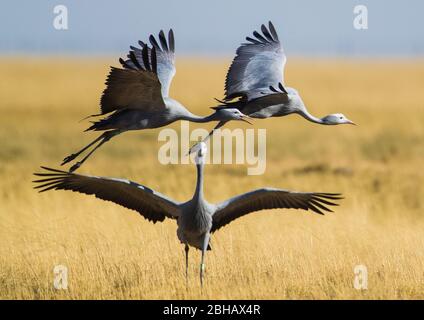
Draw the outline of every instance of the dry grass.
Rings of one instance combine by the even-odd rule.
[[[263,176],[246,176],[246,167],[241,165],[209,165],[206,169],[206,196],[211,201],[222,200],[235,194],[266,185],[305,191],[342,192],[347,196],[335,213],[323,217],[304,212],[277,210],[250,215],[220,230],[212,238],[213,251],[207,254],[207,276],[204,294],[200,293],[198,274],[199,253],[192,250],[189,291],[185,289],[183,248],[177,240],[175,222],[152,225],[134,212],[87,196],[64,192],[37,193],[32,188],[32,173],[41,165],[57,167],[63,157],[92,139],[94,135],[81,133],[88,124],[76,122],[82,117],[96,112],[108,64],[114,64],[114,59],[71,60],[47,59],[14,60],[3,58],[0,62],[0,135],[2,144],[0,150],[0,299],[44,299],[201,298],[344,299],[399,299],[424,297],[424,233],[423,200],[424,112],[421,94],[424,86],[424,63],[420,61],[368,61],[290,60],[286,76],[290,85],[299,89],[311,112],[317,115],[340,111],[359,123],[359,127],[348,126],[324,127],[311,124],[296,116],[255,122],[255,128],[266,128],[268,137],[267,170]],[[129,178],[149,186],[178,200],[185,200],[193,194],[195,171],[192,165],[161,166],[157,160],[158,143],[156,130],[122,135],[106,145],[81,169],[82,173]],[[172,94],[196,113],[207,114],[214,97],[221,97],[223,80],[228,62],[183,61],[179,63]],[[69,290],[63,291],[53,289],[53,266],[64,263],[69,269]],[[358,291],[353,288],[353,267],[359,264],[366,265],[369,273],[368,290]],[[197,75],[208,75],[200,82]]]

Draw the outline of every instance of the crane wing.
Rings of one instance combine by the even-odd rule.
[[[153,35],[150,35],[149,40],[153,49],[155,47],[157,64],[157,75],[161,84],[162,88],[161,92],[163,97],[169,97],[169,91],[172,80],[176,72],[175,63],[175,42],[173,30],[171,28],[168,33],[168,38],[167,40],[162,29],[159,34],[159,43]],[[131,45],[131,50],[127,57],[130,58],[122,63],[124,67],[132,69],[137,67],[131,58],[132,54],[133,53],[139,65],[144,66],[144,62],[142,49],[132,46]],[[152,49],[148,47],[148,56],[150,60]],[[139,40],[139,45],[143,48],[146,44]]]
[[[341,194],[329,193],[305,193],[279,189],[269,188],[262,188],[229,199],[217,205],[217,209],[213,216],[213,220],[212,233],[232,221],[249,213],[261,210],[279,208],[311,210],[316,213],[321,214],[325,211],[332,212],[327,206],[333,206],[337,204],[331,201],[342,199]]]
[[[179,204],[163,195],[147,187],[125,179],[109,178],[81,175],[45,167],[41,167],[48,172],[34,174],[43,178],[32,182],[39,184],[33,188],[40,189],[41,192],[52,190],[68,190],[95,196],[100,199],[113,202],[127,208],[139,212],[143,217],[152,222],[163,221],[166,217],[176,219],[179,214]]]
[[[269,92],[269,86],[276,86],[280,83],[284,84],[283,72],[286,61],[286,57],[273,24],[270,21],[268,29],[265,25],[261,26],[262,35],[255,30],[253,33],[254,38],[248,37],[246,39],[249,43],[244,43],[237,49],[236,54],[227,74],[225,85],[225,100],[231,100],[237,97],[243,96],[247,96],[249,100],[260,96],[265,92]]]
[[[113,111],[130,108],[137,109],[142,109],[146,111],[162,109],[166,107],[161,94],[161,85],[156,75],[152,72],[144,70],[134,70],[111,67],[106,83],[107,86],[101,98],[101,114],[105,114]]]
[[[121,69],[112,67],[106,82],[106,87],[101,98],[101,114],[127,108],[143,109],[145,111],[156,111],[161,108],[165,108],[164,98],[168,96],[171,83],[176,71],[175,66],[175,42],[172,28],[168,34],[168,41],[162,29],[159,34],[159,44],[153,35],[150,35],[151,48],[146,44],[139,40],[141,48],[131,47],[127,60],[121,59],[119,60],[124,69]]]

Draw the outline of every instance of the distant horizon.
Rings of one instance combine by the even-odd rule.
[[[322,61],[328,60],[333,62],[342,61],[368,61],[376,62],[380,60],[384,63],[390,61],[402,61],[409,60],[424,61],[424,54],[420,55],[403,55],[397,54],[380,56],[382,55],[356,55],[335,55],[316,54],[312,55],[298,54],[289,54],[287,64],[291,61],[313,60]],[[8,53],[0,52],[0,59],[34,59],[38,60],[49,59],[76,59],[74,60],[83,59],[114,59],[118,65],[119,63],[118,59],[125,56],[128,52],[128,50],[123,50],[122,52],[98,53],[72,53],[68,52],[60,53],[30,53],[26,52]],[[210,54],[210,55],[199,53],[176,53],[176,63],[181,60],[195,59],[204,60],[209,60],[213,62],[221,62],[224,60],[230,60],[234,59],[235,54]]]
[[[236,49],[253,30],[259,30],[262,23],[273,21],[288,56],[371,57],[424,57],[424,25],[421,15],[424,10],[424,1],[410,0],[406,5],[394,0],[323,0],[318,3],[305,0],[271,0],[258,3],[252,0],[235,0],[231,1],[217,0],[213,3],[185,0],[177,2],[161,0],[143,3],[139,1],[129,0],[111,3],[98,0],[89,1],[51,0],[38,1],[20,0],[3,4],[3,9],[0,13],[0,27],[3,31],[0,35],[0,55],[69,55],[74,56],[119,55],[125,53],[130,45],[137,45],[138,40],[147,40],[150,34],[157,34],[160,29],[167,30],[172,27],[176,37],[176,51],[180,56],[221,57],[233,56]],[[363,4],[367,9],[368,30],[355,30],[353,22],[355,16],[354,7]],[[67,8],[68,30],[55,29],[53,22],[57,14],[53,9],[58,5],[63,5]]]

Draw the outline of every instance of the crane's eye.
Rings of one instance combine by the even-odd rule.
[[[342,115],[341,117],[340,115],[340,119],[343,119]]]

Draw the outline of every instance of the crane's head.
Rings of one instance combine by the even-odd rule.
[[[216,110],[215,115],[216,119],[220,121],[224,121],[237,120],[246,122],[250,124],[252,124],[246,119],[250,119],[251,117],[242,113],[241,111],[236,108],[218,107],[216,107],[212,108]]]
[[[350,124],[357,125],[353,121],[349,120],[346,116],[340,113],[330,114],[322,118],[317,118],[309,114],[305,105],[297,90],[293,88],[286,87],[286,89],[289,94],[290,100],[293,107],[298,110],[298,113],[310,121],[315,122],[326,125]]]
[[[196,164],[204,164],[205,162],[207,151],[207,145],[206,143],[202,141],[193,146],[191,150],[191,153],[196,153],[195,160]]]
[[[326,116],[321,119],[324,124],[331,125],[344,124],[348,124],[357,125],[352,121],[347,118],[347,117],[340,113],[335,113],[337,114],[331,114]]]

